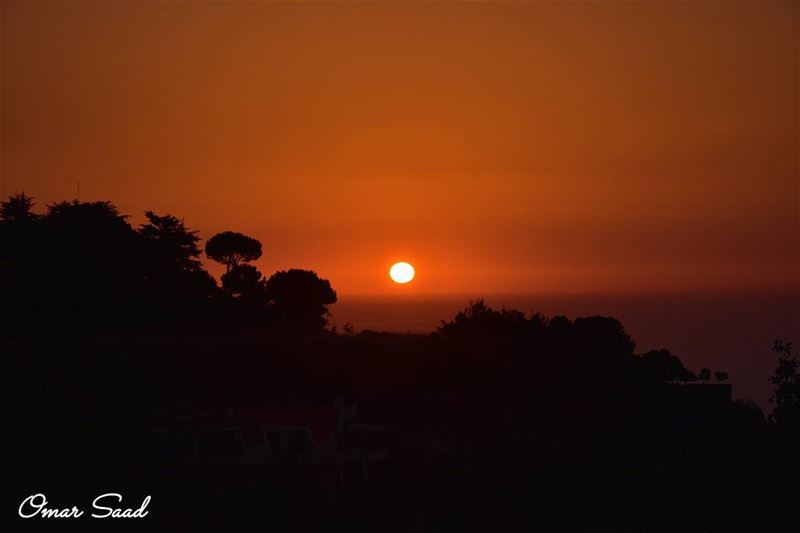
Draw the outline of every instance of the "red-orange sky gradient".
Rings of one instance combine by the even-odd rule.
[[[526,292],[619,292],[798,287],[798,121],[798,3],[739,2],[667,3],[276,3],[224,2],[2,3],[2,195],[26,190],[41,204],[74,197],[80,179],[82,200],[110,199],[138,225],[145,209],[179,215],[205,238],[229,228],[261,239],[265,254],[257,264],[266,274],[290,267],[311,268],[330,279],[340,294],[460,294]],[[409,260],[417,269],[417,280],[403,287],[391,283],[386,270],[397,260]]]

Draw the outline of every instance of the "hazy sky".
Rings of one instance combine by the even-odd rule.
[[[453,293],[683,290],[798,286],[799,271],[798,109],[798,2],[689,2],[288,4],[244,2],[2,3],[2,191],[4,197],[24,189],[42,204],[75,197],[78,179],[83,200],[111,199],[138,225],[145,209],[178,215],[206,238],[227,228],[247,233],[263,241],[265,253],[257,265],[266,273],[289,267],[312,268],[331,280],[340,293]],[[393,260],[414,262],[419,278],[407,287],[392,286],[385,273]]]

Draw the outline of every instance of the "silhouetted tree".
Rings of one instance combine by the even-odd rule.
[[[0,264],[4,261],[13,261],[17,263],[17,267],[22,267],[22,263],[27,263],[37,253],[41,252],[41,244],[38,240],[37,223],[41,218],[32,211],[34,205],[32,197],[28,196],[23,192],[10,197],[7,201],[0,202]]]
[[[528,351],[537,326],[544,328],[544,324],[529,322],[522,311],[506,309],[496,310],[488,306],[482,298],[471,302],[468,306],[457,313],[451,321],[443,321],[438,329],[438,335],[444,342],[450,357],[458,361],[465,375],[462,379],[472,381],[487,377],[487,360],[492,359],[493,363],[490,367],[495,370],[506,364],[500,360],[507,362],[511,359]]]
[[[715,370],[714,375],[715,379],[720,383],[728,380],[728,375],[726,372],[716,371]]]
[[[769,417],[770,421],[776,424],[780,428],[794,432],[800,430],[800,372],[800,362],[792,353],[792,343],[786,343],[780,340],[776,340],[772,348],[778,355],[778,366],[768,381],[775,386],[774,393],[769,402],[775,407]]]
[[[140,299],[142,259],[138,236],[111,202],[61,202],[50,205],[43,217],[32,213],[33,200],[22,193],[2,203],[3,218],[0,222],[0,281],[3,325],[17,332],[42,333],[79,325],[90,327],[106,322],[134,316]]]
[[[702,368],[698,374],[698,378],[704,383],[708,383],[711,378],[711,370],[707,368]]]
[[[168,308],[178,309],[181,313],[192,312],[199,312],[198,304],[205,303],[218,289],[214,280],[202,267],[199,258],[201,252],[198,246],[200,240],[195,231],[189,230],[182,221],[171,215],[160,216],[148,210],[145,214],[149,221],[137,230],[142,239],[143,267],[143,282],[149,291],[149,296],[157,301],[158,311],[164,311]]]
[[[138,231],[145,243],[150,260],[164,267],[172,267],[182,270],[197,270],[202,267],[199,260],[200,250],[197,244],[200,240],[195,231],[187,229],[183,221],[171,215],[160,216],[151,211],[144,212],[149,223],[142,224]]]
[[[235,297],[250,300],[265,299],[266,289],[266,281],[261,273],[255,266],[247,264],[242,264],[234,267],[228,272],[222,275],[221,279],[223,288],[230,294]]]
[[[674,383],[682,380],[687,371],[679,358],[675,356],[668,350],[664,349],[653,350],[639,356],[639,363],[645,376],[651,380],[666,383]]]
[[[438,329],[439,333],[446,337],[462,337],[466,335],[473,338],[493,336],[497,338],[509,335],[513,330],[521,331],[525,330],[528,324],[525,315],[521,311],[504,309],[497,311],[488,306],[483,299],[477,299],[456,314],[452,321],[443,321]]]
[[[214,236],[206,242],[205,249],[206,255],[213,260],[226,266],[226,273],[230,272],[233,268],[244,262],[249,262],[258,259],[262,254],[262,245],[258,240],[240,233],[225,231]]]
[[[584,360],[587,365],[595,366],[600,365],[606,367],[623,365],[633,360],[635,344],[632,338],[625,330],[620,321],[612,317],[597,316],[575,318],[573,337],[576,351],[584,356]]]
[[[14,222],[34,219],[39,217],[32,212],[34,204],[33,198],[22,192],[16,195],[10,196],[8,200],[0,202],[0,221],[7,222]]]
[[[41,217],[33,212],[33,199],[22,192],[0,203],[0,331],[7,329],[18,333],[29,330],[45,307],[43,300],[46,294],[43,273],[48,267],[43,258],[46,247],[43,237]]]
[[[268,298],[274,302],[276,312],[279,318],[286,321],[296,329],[303,331],[321,331],[327,323],[328,305],[336,303],[337,295],[328,280],[320,278],[314,271],[291,269],[277,272],[266,281],[266,289]]]
[[[84,202],[73,201],[51,204],[43,221],[46,241],[43,245],[42,265],[45,270],[45,277],[42,281],[51,293],[45,297],[52,301],[58,301],[63,312],[75,317],[83,315],[105,320],[135,312],[135,304],[139,295],[142,259],[137,244],[140,238],[110,201]]]

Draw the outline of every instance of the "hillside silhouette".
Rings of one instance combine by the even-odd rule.
[[[768,417],[748,400],[734,400],[725,369],[689,369],[667,349],[638,353],[635,342],[616,318],[528,315],[513,309],[493,309],[478,298],[427,336],[331,328],[329,308],[338,298],[332,283],[311,270],[293,269],[265,275],[252,263],[266,253],[279,255],[252,236],[226,230],[204,241],[178,217],[145,211],[146,223],[134,228],[111,202],[58,202],[38,210],[32,198],[19,193],[0,204],[0,339],[3,385],[11,406],[4,445],[11,482],[3,488],[2,501],[19,502],[27,495],[45,490],[52,501],[89,501],[108,486],[133,495],[152,494],[154,504],[147,523],[153,531],[616,531],[790,532],[800,530],[795,508],[800,494],[800,364],[789,343],[775,342],[774,407]],[[218,283],[202,266],[202,255],[226,267]],[[13,530],[38,526],[17,521]]]

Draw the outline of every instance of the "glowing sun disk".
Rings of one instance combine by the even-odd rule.
[[[389,271],[390,278],[395,282],[400,284],[404,284],[413,280],[415,276],[415,270],[413,266],[406,262],[399,262],[392,265]]]

